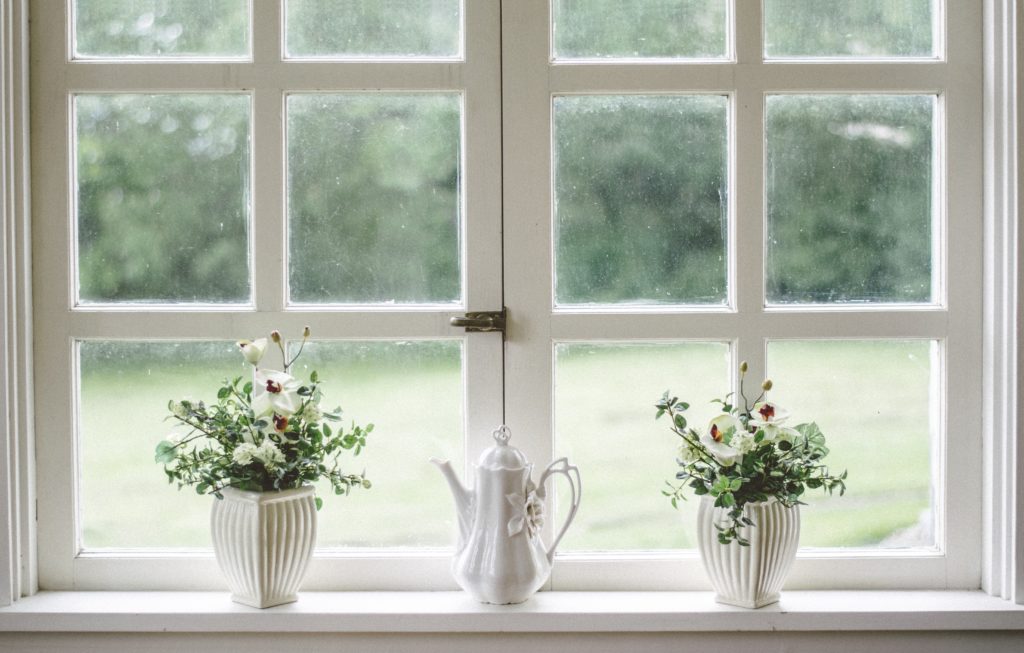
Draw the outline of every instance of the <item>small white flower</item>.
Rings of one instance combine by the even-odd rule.
[[[237,464],[245,466],[250,464],[257,453],[258,449],[254,444],[248,443],[243,443],[234,449],[232,456],[233,461]]]
[[[180,419],[184,419],[188,417],[189,412],[183,402],[179,401],[176,401],[171,403],[171,411],[174,416]]]
[[[246,361],[255,366],[259,363],[263,356],[266,348],[267,342],[267,338],[260,338],[253,341],[243,339],[238,341],[237,344],[241,350]]]
[[[262,461],[266,467],[271,468],[277,464],[285,462],[285,456],[272,440],[266,439],[256,449],[254,453],[255,457]]]
[[[257,418],[274,413],[285,416],[293,415],[300,407],[301,399],[297,392],[301,386],[298,380],[286,373],[272,370],[257,370],[255,374],[254,395],[252,406]]]
[[[166,436],[166,440],[171,443],[176,445],[180,443],[184,439],[185,435],[182,431],[172,431]]]
[[[310,424],[319,424],[323,419],[324,415],[320,407],[312,403],[308,403],[302,410],[299,416],[300,419]]]

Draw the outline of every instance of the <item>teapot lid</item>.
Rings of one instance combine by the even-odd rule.
[[[479,467],[491,469],[521,469],[529,464],[525,456],[519,449],[510,445],[511,432],[508,426],[503,425],[491,433],[497,444],[482,453],[477,463]]]

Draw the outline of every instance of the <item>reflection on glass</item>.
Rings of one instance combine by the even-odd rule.
[[[769,303],[933,302],[933,120],[935,95],[888,95],[775,95],[766,99],[767,299]]]
[[[461,50],[462,4],[459,0],[286,0],[286,35],[288,56],[317,58],[432,57],[457,57]]]
[[[170,433],[173,424],[166,420],[169,400],[187,397],[212,401],[223,380],[251,373],[233,342],[173,342],[85,341],[80,343],[79,426],[81,541],[84,548],[151,547],[211,547],[209,527],[210,497],[199,496],[190,488],[179,490],[168,484],[161,467],[154,462],[154,447]]]
[[[727,173],[727,98],[718,95],[662,96],[617,95],[613,96],[560,96],[554,102],[555,144],[555,240],[556,304],[560,306],[596,304],[722,304],[726,301]]]
[[[84,303],[125,302],[244,302],[250,299],[248,241],[250,174],[250,104],[248,95],[234,94],[76,95],[75,100],[79,300]]]
[[[830,452],[826,462],[833,471],[849,469],[848,490],[844,497],[822,495],[821,491],[809,491],[804,500],[810,505],[802,507],[801,545],[807,547],[867,547],[883,549],[932,546],[936,543],[932,455],[940,412],[934,392],[938,343],[924,340],[894,341],[777,341],[768,343],[768,370],[775,385],[770,398],[790,411],[793,423],[816,422],[826,436]]]
[[[682,503],[676,512],[661,493],[667,481],[675,482],[678,437],[671,433],[665,419],[654,421],[654,404],[666,390],[692,403],[687,415],[695,426],[702,425],[719,411],[710,401],[728,393],[730,361],[728,344],[715,342],[691,342],[683,343],[564,343],[556,345],[555,405],[556,457],[567,456],[584,474],[585,497],[576,518],[560,546],[560,551],[695,548],[696,499]],[[569,501],[568,490],[558,480],[558,524],[562,524]]]
[[[325,498],[319,521],[318,546],[379,547],[451,547],[455,525],[450,493],[442,478],[428,461],[431,456],[451,460],[455,469],[462,469],[464,458],[464,435],[461,340],[428,341],[350,341],[314,342],[307,346],[292,373],[305,377],[315,368],[323,382],[324,406],[341,405],[345,412],[343,419],[376,425],[363,452],[349,464],[365,472],[374,485],[369,491],[358,491],[347,497],[326,496],[329,488],[318,488]]]
[[[75,56],[82,58],[237,58],[249,55],[249,2],[243,0],[74,0],[75,34]]]
[[[584,58],[722,58],[726,57],[728,0],[554,0],[552,8],[555,57],[561,59]]]
[[[930,57],[934,54],[933,27],[937,13],[936,0],[863,0],[832,2],[817,0],[764,0],[765,54],[769,57],[837,57],[851,58]]]
[[[341,94],[297,94],[288,97],[288,154],[289,260],[291,300],[304,303],[451,304],[461,300],[460,243],[460,97],[456,94],[345,93]]]

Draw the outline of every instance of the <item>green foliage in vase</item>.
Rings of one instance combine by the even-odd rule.
[[[355,488],[370,488],[371,484],[364,474],[345,473],[339,466],[339,459],[344,452],[359,455],[374,425],[360,426],[353,422],[348,429],[341,425],[342,413],[340,408],[328,411],[321,409],[321,382],[315,370],[311,372],[307,381],[300,381],[287,372],[303,350],[288,360],[279,332],[273,331],[270,337],[282,352],[283,371],[266,370],[258,367],[267,345],[267,338],[238,341],[242,354],[254,368],[253,381],[243,381],[242,377],[225,380],[213,404],[185,399],[169,402],[170,417],[180,428],[172,437],[157,443],[155,461],[163,464],[169,483],[177,483],[178,488],[194,486],[197,493],[222,497],[221,490],[228,487],[251,491],[268,491],[292,489],[326,478],[337,495],[347,495]],[[304,346],[310,334],[307,326],[302,342]],[[318,509],[323,505],[319,496],[315,501]]]
[[[675,478],[683,482],[677,485],[667,482],[669,489],[663,491],[674,507],[684,498],[688,487],[697,496],[708,495],[714,499],[714,506],[728,510],[726,521],[715,524],[720,544],[735,542],[744,547],[750,544],[741,531],[744,527],[757,525],[743,513],[745,504],[774,500],[785,506],[803,505],[801,498],[807,489],[822,489],[831,495],[837,489],[840,495],[845,494],[847,471],[834,476],[823,462],[828,453],[824,435],[815,423],[804,423],[791,428],[785,425],[790,413],[766,399],[773,382],[766,380],[761,385],[761,394],[751,402],[745,395],[743,381],[747,368],[745,361],[740,367],[741,376],[739,401],[734,401],[732,393],[719,401],[723,412],[712,419],[704,434],[689,426],[684,414],[690,405],[666,392],[656,404],[656,419],[667,415],[671,421],[671,430],[682,440],[677,461],[680,469]]]

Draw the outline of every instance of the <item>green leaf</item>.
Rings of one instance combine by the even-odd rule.
[[[316,498],[315,496],[315,506],[317,511],[321,510],[323,505],[323,500],[321,497],[317,496]]]
[[[173,462],[176,457],[176,445],[166,440],[165,440],[158,443],[155,450],[155,462],[166,464]]]

